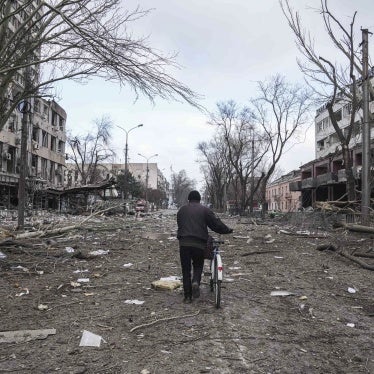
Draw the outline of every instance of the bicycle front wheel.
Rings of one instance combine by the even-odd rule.
[[[218,262],[216,256],[214,259],[214,268],[213,283],[215,298],[215,305],[217,309],[220,308],[221,300],[221,283],[222,281],[218,279]]]

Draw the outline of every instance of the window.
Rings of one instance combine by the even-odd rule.
[[[57,141],[56,137],[52,136],[51,137],[50,149],[55,152],[56,152],[57,149],[56,146],[57,148],[56,143],[56,139]]]
[[[42,146],[44,147],[48,147],[48,133],[46,131],[42,130]]]
[[[12,114],[9,120],[8,128],[9,132],[15,133],[17,130],[17,119],[16,115]]]
[[[38,99],[35,99],[34,102],[34,111],[35,113],[39,113],[40,111],[40,103]]]
[[[59,117],[59,128],[62,132],[64,129],[64,118],[60,116]]]
[[[334,111],[334,116],[336,120],[337,121],[339,121],[337,122],[341,121],[342,117],[342,110],[340,109],[338,110],[335,112]]]

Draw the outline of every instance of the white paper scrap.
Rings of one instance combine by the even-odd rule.
[[[142,305],[145,301],[140,301],[142,300],[133,299],[135,300],[125,300],[125,303],[128,304]]]
[[[102,338],[101,336],[97,335],[86,330],[83,330],[83,332],[79,346],[83,346],[100,347],[101,342]]]

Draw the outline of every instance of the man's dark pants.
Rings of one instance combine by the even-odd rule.
[[[204,253],[202,249],[189,246],[180,246],[180,256],[182,271],[183,279],[184,297],[191,297],[192,293],[192,283],[196,282],[200,285],[201,278],[204,264]],[[192,281],[191,280],[191,270],[193,270]]]

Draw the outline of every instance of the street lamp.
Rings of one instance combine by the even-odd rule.
[[[127,196],[127,191],[128,173],[128,135],[131,131],[135,129],[143,126],[143,124],[140,124],[127,130],[126,129],[122,127],[117,125],[117,127],[124,131],[126,134],[125,153],[125,199]]]
[[[145,196],[146,204],[148,201],[148,189],[149,171],[149,160],[154,157],[158,156],[158,154],[155,154],[149,157],[147,157],[139,153],[138,154],[138,155],[146,159],[146,183]]]

